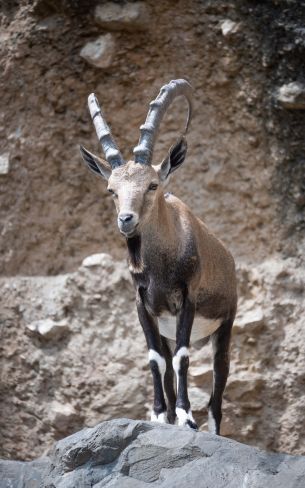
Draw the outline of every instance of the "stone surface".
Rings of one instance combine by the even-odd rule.
[[[97,23],[102,27],[108,30],[124,30],[133,31],[146,29],[149,23],[149,11],[147,5],[143,2],[135,2],[133,3],[129,2],[122,4],[111,2],[110,2],[97,5],[94,16]]]
[[[252,306],[250,310],[243,310],[243,314],[240,313],[235,321],[234,326],[234,330],[241,333],[243,333],[246,327],[248,332],[252,331],[257,333],[261,331],[264,327],[265,321],[263,310],[261,307],[256,307],[252,302],[251,304]]]
[[[284,107],[288,109],[298,109],[305,110],[305,84],[298,82],[292,82],[283,85],[278,89],[276,97],[279,103]]]
[[[109,255],[104,253],[98,253],[100,254],[95,254],[87,257],[83,260],[82,265],[83,266],[87,268],[96,267],[102,267],[106,268],[110,270],[113,269],[113,261]]]
[[[86,44],[80,51],[80,56],[84,59],[90,64],[96,67],[101,68],[108,68],[112,65],[115,52],[115,41],[111,33],[109,33],[104,35],[100,36],[95,40]]]
[[[2,153],[0,156],[0,175],[5,175],[9,173],[10,164],[9,159],[9,153]]]
[[[49,473],[50,460],[45,456],[32,462],[21,462],[0,460],[0,484],[1,488],[43,488],[46,475]]]
[[[39,336],[44,338],[48,340],[53,339],[57,340],[67,335],[69,331],[69,324],[65,321],[60,321],[56,322],[50,318],[45,318],[47,319],[37,321],[27,325],[26,327],[32,332],[36,333]]]
[[[75,424],[78,415],[74,407],[70,404],[62,404],[55,400],[51,403],[48,418],[54,428],[59,432],[66,432],[69,427],[70,426]]]
[[[2,433],[1,456],[23,459],[41,455],[54,441],[85,426],[91,426],[101,421],[122,416],[145,419],[149,417],[152,399],[152,384],[143,332],[137,318],[134,293],[126,262],[116,261],[105,253],[86,257],[76,273],[53,277],[17,277],[0,279],[2,384],[0,425]],[[303,361],[305,344],[302,340],[305,280],[303,271],[293,259],[282,260],[278,257],[265,261],[258,266],[242,264],[238,265],[239,303],[236,324],[233,330],[231,370],[224,399],[222,433],[240,441],[267,449],[305,454],[305,420],[303,414],[305,399],[303,384],[305,372]],[[211,344],[199,349],[191,348],[190,359],[189,392],[195,418],[202,431],[207,430],[207,407],[212,385]],[[35,332],[25,333],[27,324],[47,322],[68,324],[68,334],[47,339]]]
[[[240,27],[239,23],[233,21],[229,19],[225,19],[225,20],[221,22],[220,26],[222,33],[224,37],[229,37],[239,31]]]
[[[188,486],[199,486],[203,488],[221,488],[225,487],[234,488],[246,487],[257,488],[303,488],[305,475],[305,458],[300,456],[291,456],[283,454],[270,454],[225,438],[204,433],[197,433],[186,428],[125,419],[117,419],[97,425],[96,427],[83,430],[58,442],[50,453],[49,459],[29,464],[4,461],[0,462],[0,472],[5,483],[2,487],[19,488],[22,480],[24,488],[40,487],[49,488],[101,487],[140,488],[147,486],[154,486],[166,488],[184,488]],[[35,483],[26,482],[22,472],[32,473]]]

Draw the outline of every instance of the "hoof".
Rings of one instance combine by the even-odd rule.
[[[186,424],[189,427],[194,430],[198,431],[198,427],[197,424],[193,421],[189,419],[187,419]]]
[[[175,412],[168,412],[167,415],[167,419],[168,423],[174,425],[176,420],[176,416]]]

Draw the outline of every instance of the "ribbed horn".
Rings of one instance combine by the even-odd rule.
[[[157,98],[150,103],[150,107],[144,124],[140,128],[140,137],[138,145],[134,148],[133,152],[135,156],[135,162],[143,164],[151,164],[155,142],[157,137],[160,124],[167,110],[175,98],[179,96],[183,96],[187,99],[188,105],[188,118],[182,135],[186,135],[192,114],[192,94],[193,90],[191,85],[185,79],[179,79],[177,80],[173,80],[162,87]]]
[[[96,130],[97,136],[99,140],[105,155],[106,159],[113,169],[114,168],[124,164],[123,158],[117,146],[112,137],[109,127],[104,119],[102,112],[97,99],[94,93],[91,93],[88,98],[88,104],[90,113]]]

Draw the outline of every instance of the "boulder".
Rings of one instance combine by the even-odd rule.
[[[229,19],[225,19],[225,20],[221,22],[220,26],[222,33],[223,36],[225,37],[229,37],[238,32],[240,27],[240,24]]]
[[[234,400],[238,402],[249,395],[250,395],[251,399],[254,395],[258,400],[260,397],[259,395],[264,385],[264,379],[262,375],[257,373],[247,372],[239,372],[229,376],[227,383],[226,390],[226,395],[229,399]]]
[[[239,333],[244,333],[245,331],[251,333],[258,333],[264,328],[265,324],[265,319],[263,311],[261,307],[256,307],[250,310],[244,311],[237,316],[234,325],[234,330]]]
[[[277,101],[285,108],[290,109],[300,109],[305,110],[305,85],[302,83],[295,81],[296,82],[291,82],[287,84],[282,85],[278,90],[276,96]]]
[[[1,488],[38,488],[43,487],[44,480],[46,475],[49,471],[49,467],[50,461],[48,457],[44,457],[31,462],[23,462],[7,460],[0,460],[0,484]]]
[[[82,265],[83,266],[87,268],[100,267],[104,268],[110,271],[114,268],[114,264],[113,260],[110,255],[105,253],[98,253],[88,256],[83,260]]]
[[[195,366],[191,366],[189,370],[189,373],[192,379],[196,385],[201,386],[206,383],[212,385],[212,379],[213,375],[212,364],[213,363],[209,364],[202,363],[202,364]]]
[[[70,425],[75,423],[77,415],[77,413],[72,405],[67,403],[61,403],[55,400],[51,404],[49,414],[48,416],[51,424],[58,432],[65,432]]]
[[[255,448],[212,434],[196,432],[188,428],[124,419],[116,419],[101,423],[95,427],[85,429],[58,442],[50,453],[50,457],[30,463],[6,461],[0,462],[0,469],[3,485],[12,488],[22,487],[67,488],[83,487],[104,488],[116,487],[125,488],[141,488],[148,485],[164,488],[176,488],[190,486],[199,486],[203,488],[239,488],[243,486],[254,488],[303,488],[305,475],[305,457],[267,453]]]
[[[144,2],[139,2],[122,4],[111,2],[96,6],[95,12],[95,20],[99,25],[108,30],[125,30],[130,31],[139,30],[143,30],[147,27],[149,20],[149,12],[147,6]]]
[[[65,320],[61,321],[55,321],[49,317],[45,319],[39,320],[31,323],[27,325],[28,330],[38,335],[38,336],[47,340],[55,339],[56,340],[62,338],[68,334],[69,330],[69,324]]]
[[[111,33],[107,33],[107,34],[100,36],[95,40],[87,43],[80,51],[80,56],[90,64],[96,67],[101,68],[109,68],[112,64],[115,51],[115,41]]]

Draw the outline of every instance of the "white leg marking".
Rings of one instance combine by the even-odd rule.
[[[210,433],[215,434],[216,434],[216,423],[211,410],[210,408],[208,411],[208,429]]]
[[[173,359],[173,368],[176,374],[177,386],[177,390],[178,392],[179,384],[179,373],[181,358],[185,356],[189,356],[188,348],[184,347],[181,347],[174,356]]]
[[[148,355],[148,357],[149,361],[153,360],[157,363],[160,374],[163,382],[165,372],[166,368],[166,362],[164,358],[157,352],[154,350],[150,349]]]
[[[178,394],[179,384],[179,374],[181,359],[183,357],[188,357],[189,355],[188,348],[186,347],[181,347],[177,352],[173,358],[173,368],[176,374],[177,386],[177,392]],[[181,408],[177,407],[176,412],[179,427],[180,426],[187,425],[188,420],[195,424],[194,417],[193,419],[192,413],[190,408],[188,412]]]
[[[163,390],[164,388],[164,377],[166,369],[166,362],[164,358],[157,352],[154,350],[150,349],[148,355],[148,357],[149,361],[153,360],[157,363],[159,371],[161,378],[162,384]],[[166,412],[162,412],[162,413],[158,415],[153,411],[151,413],[151,421],[162,423],[167,423],[167,416]]]
[[[158,415],[157,416],[153,410],[151,413],[151,421],[161,423],[167,423],[167,417],[166,412],[162,412],[162,413]]]
[[[191,408],[187,413],[184,409],[180,408],[176,408],[176,413],[178,421],[178,425],[181,426],[187,425],[187,422],[188,420],[195,424],[197,424],[196,423],[192,415]]]

